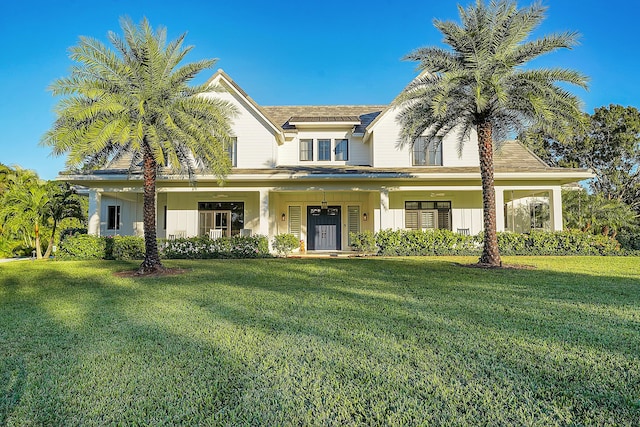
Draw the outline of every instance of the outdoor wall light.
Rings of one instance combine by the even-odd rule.
[[[284,213],[282,213],[281,217],[281,221],[285,221],[286,219],[286,214]]]
[[[368,215],[365,211],[365,213],[363,213],[363,221],[367,221],[368,219]]]

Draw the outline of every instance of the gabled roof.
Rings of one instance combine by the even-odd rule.
[[[494,163],[494,169],[509,170],[517,169],[540,170],[548,170],[553,169],[531,151],[518,141],[514,140],[502,142],[495,150]]]
[[[291,119],[301,118],[317,120],[318,122],[330,118],[338,118],[342,117],[357,118],[360,123],[355,126],[354,133],[363,133],[366,128],[386,107],[382,105],[332,105],[328,106],[266,106],[262,107],[266,114],[270,116],[273,122],[279,126],[284,130],[291,130],[296,128],[290,123]]]
[[[222,80],[228,88],[236,92],[237,95],[244,99],[257,115],[261,117],[274,132],[276,134],[276,138],[282,142],[285,140],[282,132],[282,128],[272,121],[272,120],[258,104],[229,76],[221,69],[218,69],[214,75],[207,81],[207,85],[213,84]]]

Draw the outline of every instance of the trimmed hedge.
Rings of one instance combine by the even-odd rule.
[[[261,236],[233,236],[229,238],[225,237],[213,240],[206,236],[165,241],[159,251],[164,258],[183,259],[239,258],[257,258],[270,256],[267,237]],[[100,259],[125,260],[143,259],[145,252],[144,238],[135,236],[111,236],[101,237],[83,234],[67,236],[61,243],[56,256],[62,260],[75,259],[79,260]]]
[[[224,237],[213,240],[207,236],[187,238],[166,241],[165,246],[162,252],[166,258],[177,259],[208,259],[231,258],[262,258],[270,256],[267,237],[259,235],[251,236],[241,236],[238,235],[230,237]]]
[[[144,238],[135,236],[108,236],[104,238],[106,243],[105,259],[124,260],[129,260],[144,259],[145,253],[145,245]]]
[[[56,259],[67,260],[73,259],[80,260],[105,259],[106,251],[106,242],[105,238],[93,235],[81,234],[75,234],[71,235],[68,235],[62,240],[56,253]]]
[[[419,230],[383,230],[375,234],[375,239],[379,255],[390,256],[413,256],[436,255],[464,255],[475,254],[478,250],[476,236],[472,236],[464,235],[447,230],[436,229],[423,231]]]
[[[534,230],[527,234],[501,232],[497,234],[499,248],[502,255],[624,255],[624,251],[620,249],[620,245],[616,240],[606,236],[584,233],[578,230],[571,230],[559,232],[548,232]],[[447,230],[383,230],[375,234],[375,241],[379,255],[388,256],[460,255],[476,255],[481,253],[483,242],[483,234],[472,236],[463,235]],[[359,250],[359,243],[367,240],[365,233],[359,233],[351,240],[355,242],[354,249]]]

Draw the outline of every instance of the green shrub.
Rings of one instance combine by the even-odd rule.
[[[171,240],[166,241],[162,253],[164,257],[172,259],[206,259],[229,258],[261,258],[269,256],[268,239],[264,236],[259,235],[251,236],[241,236],[237,235],[230,237],[224,237],[213,240],[206,236],[186,238]]]
[[[383,230],[377,233],[375,236],[380,255],[391,256],[452,255],[463,255],[474,254],[478,252],[478,246],[476,237],[461,234],[446,230],[437,229],[435,230]]]
[[[594,235],[576,230],[556,232],[533,230],[527,234],[504,232],[497,233],[498,244],[501,255],[620,255],[624,253],[615,239],[601,235]],[[375,235],[375,239],[380,255],[391,256],[450,255],[474,255],[481,253],[484,236],[482,232],[476,236],[467,236],[446,230],[382,230]]]
[[[288,234],[284,234],[276,235],[273,240],[272,244],[274,249],[278,254],[279,256],[283,256],[285,257],[289,254],[295,249],[300,248],[300,242],[296,236],[292,234]]]
[[[133,236],[111,236],[105,237],[106,245],[106,251],[105,256],[108,259],[123,260],[128,260],[143,259],[145,255],[145,243],[143,237]]]
[[[79,227],[69,227],[62,229],[59,233],[59,242],[61,242],[68,237],[80,234],[87,234],[87,228]]]
[[[351,241],[351,245],[354,250],[362,254],[376,254],[378,250],[376,243],[375,235],[370,231],[366,231],[358,233],[350,233],[349,237]]]
[[[56,253],[56,257],[63,260],[76,259],[86,260],[95,259],[104,259],[106,255],[106,242],[104,238],[95,235],[79,234],[66,236],[61,242],[57,252]]]
[[[640,232],[635,230],[633,231],[623,230],[616,236],[616,240],[620,243],[622,249],[629,251],[640,251]]]

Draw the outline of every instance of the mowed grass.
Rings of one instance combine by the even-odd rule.
[[[598,425],[640,425],[640,258],[505,258],[506,263],[532,265],[536,269],[484,270],[459,266],[474,258],[310,259],[167,261],[167,266],[186,268],[186,274],[160,278],[118,278],[112,273],[135,268],[135,262],[17,262],[0,265],[0,425]]]

